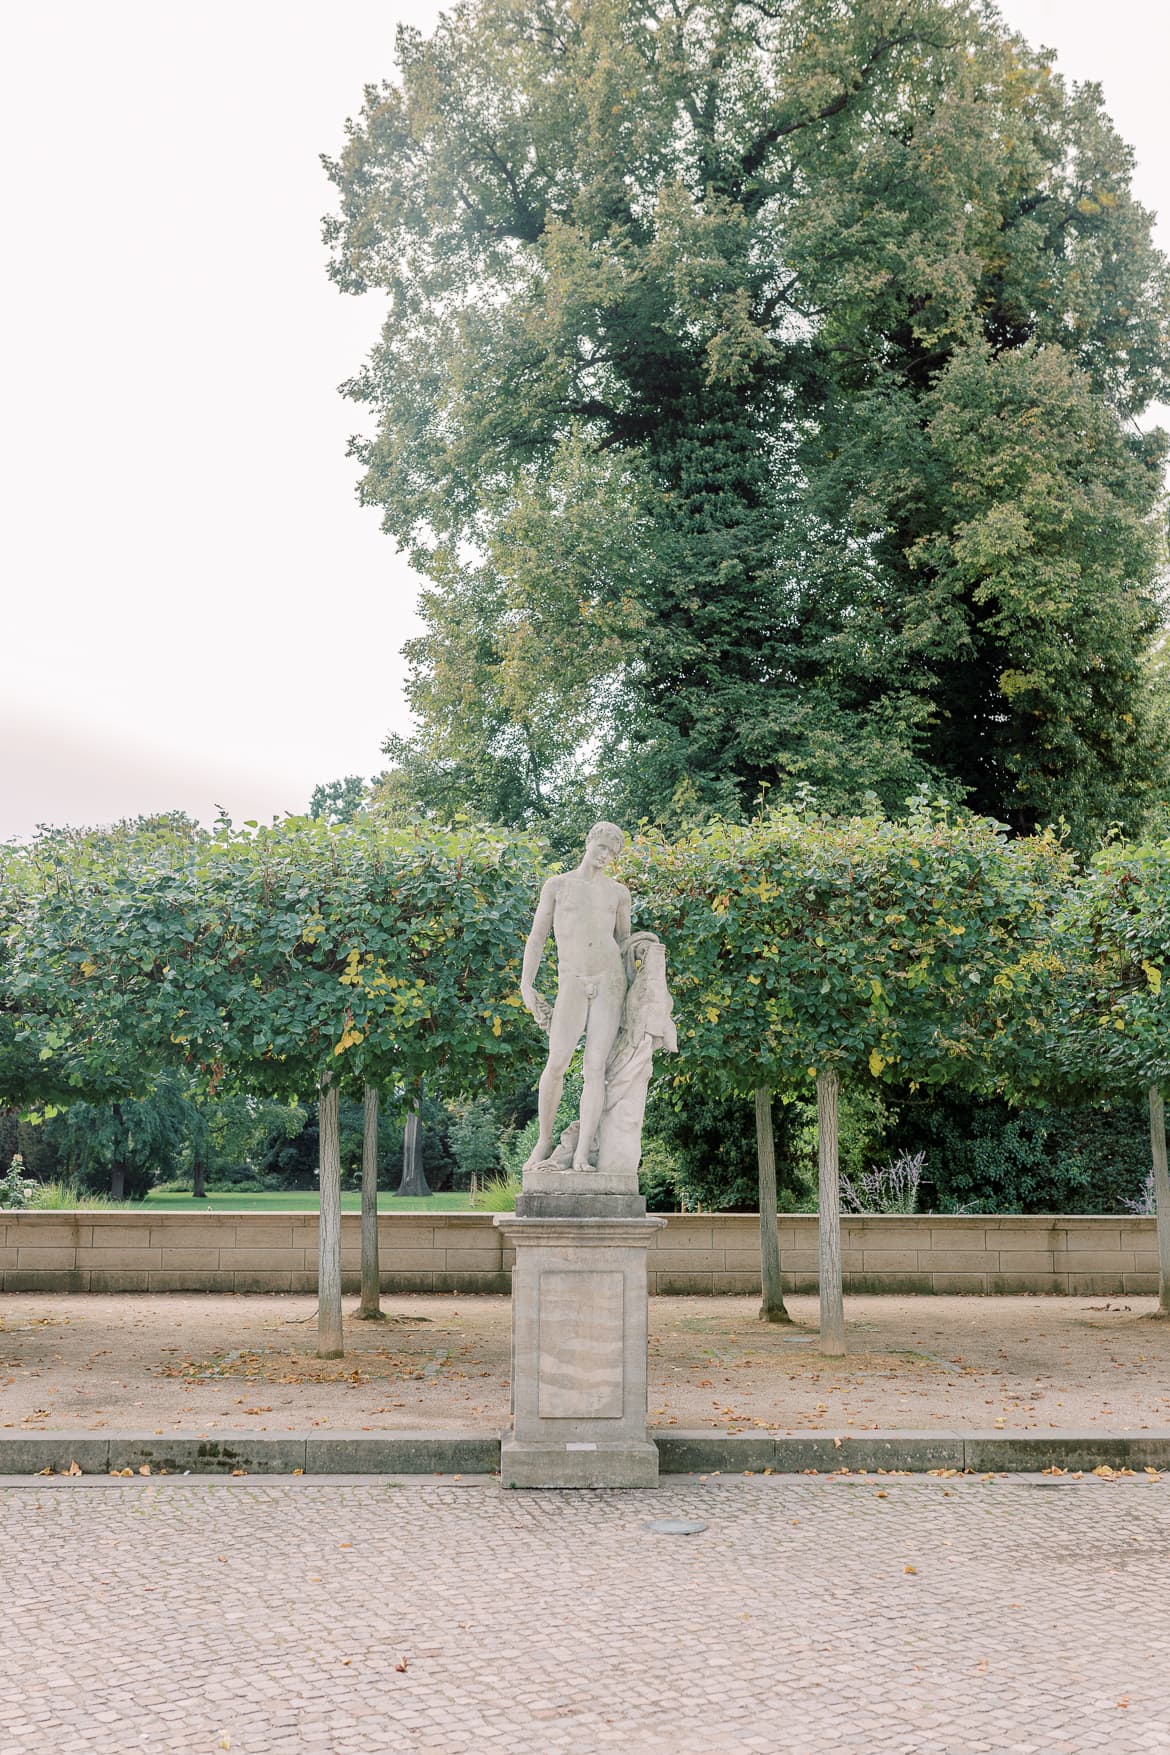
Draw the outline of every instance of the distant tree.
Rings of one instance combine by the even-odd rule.
[[[401,1197],[426,1198],[431,1193],[423,1167],[423,1141],[422,1106],[420,1098],[412,1104],[406,1119],[403,1144],[402,1173],[397,1193]]]
[[[212,1173],[224,1169],[259,1170],[273,1140],[293,1140],[305,1126],[308,1113],[299,1104],[265,1098],[249,1093],[225,1091],[212,1098],[201,1098],[199,1106],[208,1134],[208,1165]]]
[[[368,783],[359,776],[350,776],[315,786],[310,802],[309,814],[312,818],[334,823],[349,823],[365,805],[369,791]]]
[[[94,1192],[108,1193],[113,1200],[141,1200],[159,1177],[174,1171],[200,1125],[197,1111],[183,1091],[183,1083],[173,1075],[162,1074],[157,1081],[153,1095],[140,1101],[126,1099],[104,1104],[74,1103],[51,1116],[44,1124],[49,1141],[56,1148],[60,1173],[68,1180]]]
[[[473,1175],[482,1178],[501,1174],[501,1162],[499,1150],[500,1124],[491,1103],[482,1096],[458,1105],[449,1130],[450,1144],[461,1174],[468,1179]]]

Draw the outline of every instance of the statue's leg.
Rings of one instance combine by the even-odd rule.
[[[580,1116],[580,1132],[574,1162],[574,1169],[591,1169],[590,1157],[605,1104],[605,1074],[606,1066],[620,1027],[625,983],[619,990],[602,989],[592,1001],[589,1007],[583,1063],[583,1086]]]
[[[548,1058],[538,1086],[538,1140],[524,1167],[529,1168],[547,1160],[553,1153],[556,1118],[563,1089],[564,1075],[585,1026],[589,1003],[578,982],[564,981],[560,983],[550,1026]]]

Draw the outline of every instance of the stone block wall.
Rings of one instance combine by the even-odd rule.
[[[315,1214],[162,1212],[140,1211],[0,1212],[0,1291],[314,1291],[319,1223]],[[843,1269],[847,1292],[1123,1294],[1157,1292],[1157,1260],[1153,1219],[1104,1217],[936,1217],[855,1217],[843,1221]],[[381,1215],[379,1224],[382,1285],[387,1292],[508,1292],[513,1258],[488,1213]],[[758,1220],[754,1215],[671,1215],[648,1253],[650,1291],[662,1294],[754,1293],[759,1291]],[[817,1220],[804,1215],[779,1218],[779,1238],[785,1289],[814,1292],[817,1285]],[[343,1286],[356,1292],[360,1268],[359,1218],[347,1213],[342,1220]]]
[[[1154,1219],[1100,1217],[1014,1216],[923,1217],[855,1217],[842,1220],[842,1255],[845,1290],[856,1293],[1049,1293],[1107,1295],[1158,1291]],[[760,1286],[758,1220],[754,1215],[672,1216],[649,1257],[651,1289],[659,1293],[757,1292]],[[818,1285],[818,1242],[815,1216],[781,1216],[778,1223],[784,1290],[814,1292]]]

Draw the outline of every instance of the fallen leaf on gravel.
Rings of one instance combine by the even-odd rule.
[[[407,1671],[409,1662],[408,1657],[404,1654],[399,1662],[395,1666],[395,1670],[401,1674]]]
[[[908,1564],[904,1566],[904,1573],[910,1575],[917,1575],[917,1567]]]
[[[151,1467],[147,1462],[139,1466],[138,1473],[141,1476],[150,1476],[152,1472]]]
[[[71,1460],[69,1467],[65,1472],[70,1477],[80,1476],[83,1472],[81,1467],[75,1460]]]

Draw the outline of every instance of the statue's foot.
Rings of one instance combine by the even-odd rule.
[[[574,1171],[589,1172],[593,1171],[595,1167],[590,1161],[588,1155],[579,1153],[574,1156],[572,1167]]]
[[[551,1137],[539,1140],[528,1158],[522,1167],[522,1174],[528,1170],[536,1168],[543,1164],[551,1157],[553,1148]]]

